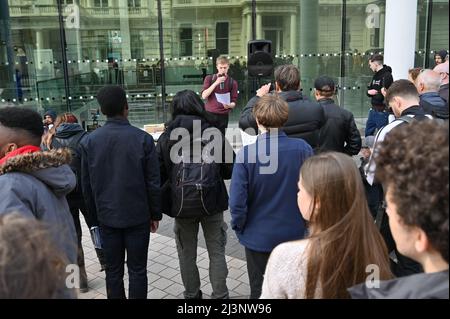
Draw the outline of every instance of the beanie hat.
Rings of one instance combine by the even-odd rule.
[[[446,61],[445,60],[448,54],[447,50],[443,49],[444,50],[437,51],[435,52],[435,56],[440,56],[442,60],[442,61]]]
[[[45,116],[50,116],[54,122],[56,120],[57,114],[56,112],[52,110],[47,110],[49,111],[45,112],[44,117],[45,119]]]

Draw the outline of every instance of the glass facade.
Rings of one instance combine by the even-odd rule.
[[[229,55],[231,62],[230,74],[239,82],[239,105],[231,114],[231,122],[236,122],[242,108],[255,93],[256,86],[270,78],[256,79],[247,76],[247,42],[253,38],[271,40],[275,65],[290,63],[300,66],[304,94],[312,97],[312,83],[317,76],[326,74],[333,77],[339,84],[337,99],[342,106],[352,111],[362,127],[369,108],[366,87],[373,75],[367,65],[367,59],[373,52],[383,52],[386,0],[283,0],[277,1],[257,0],[253,3],[247,0],[0,0],[0,106],[19,105],[36,109],[41,112],[51,108],[59,112],[70,110],[88,123],[98,108],[94,94],[105,84],[119,84],[127,91],[130,108],[130,121],[137,126],[163,122],[169,118],[170,111],[168,106],[174,94],[181,89],[191,89],[199,93],[205,75],[215,72],[214,59],[219,55]],[[448,29],[448,0],[418,0],[417,25],[417,33],[415,66],[434,66],[433,51],[449,48]]]

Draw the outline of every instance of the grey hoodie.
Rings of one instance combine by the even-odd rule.
[[[380,288],[368,288],[365,284],[361,284],[348,289],[353,299],[449,299],[449,270],[435,273],[422,273],[386,281],[380,281]]]
[[[70,264],[77,264],[77,239],[74,225],[65,196],[76,186],[75,176],[70,168],[66,163],[70,162],[70,153],[66,149],[47,152],[38,152],[19,155],[9,159],[4,165],[0,166],[0,214],[18,212],[31,218],[35,218],[44,222],[50,227],[52,236],[56,244],[66,256]]]

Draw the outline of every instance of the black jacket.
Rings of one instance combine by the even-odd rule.
[[[326,122],[326,117],[323,108],[317,103],[304,98],[300,92],[296,91],[279,92],[279,96],[289,103],[289,111],[288,120],[282,129],[289,137],[304,139],[313,149],[317,149],[319,145],[319,132],[321,128]],[[259,98],[256,96],[249,101],[247,105],[243,110],[239,122],[239,127],[244,131],[249,128],[253,129],[255,133],[258,131],[256,121],[252,113],[253,108]]]
[[[154,142],[152,136],[139,128],[133,127],[125,118],[109,118],[106,124],[88,135],[80,144],[82,155],[82,190],[90,214],[98,217],[99,224],[115,228],[127,228],[143,224],[152,220],[157,221],[162,219],[160,200],[160,176],[158,159]]]
[[[368,85],[368,90],[376,89],[379,92],[373,96],[367,94],[367,96],[371,97],[371,102],[372,106],[379,106],[384,105],[384,97],[381,92],[381,90],[383,87],[387,90],[392,85],[393,81],[392,72],[392,68],[384,64],[383,68],[376,73],[375,74],[369,86]]]
[[[178,140],[171,140],[170,137],[172,130],[179,128],[185,128],[192,138],[193,134],[194,126],[194,121],[200,121],[202,135],[208,128],[215,128],[206,119],[198,116],[190,115],[178,115],[175,119],[168,123],[165,131],[159,138],[156,146],[159,162],[161,180],[162,202],[162,212],[170,216],[172,198],[171,197],[171,189],[170,180],[173,164],[170,157],[170,153],[172,146],[176,144],[181,138],[180,136]],[[222,134],[222,163],[220,166],[220,172],[223,180],[231,179],[235,155],[231,146]],[[224,182],[222,182],[220,201],[220,207],[224,202],[227,207],[228,205],[228,193]],[[226,155],[232,155],[231,158],[227,158]]]
[[[386,281],[380,281],[380,288],[368,288],[366,283],[360,284],[348,289],[353,299],[449,299],[449,273],[447,269],[446,271],[434,273],[422,273]]]
[[[342,152],[351,156],[358,154],[361,148],[362,143],[360,133],[357,127],[352,113],[336,105],[332,99],[323,99],[319,101],[325,112],[327,119],[327,121],[320,131],[319,143],[320,145],[319,152],[330,151]]]

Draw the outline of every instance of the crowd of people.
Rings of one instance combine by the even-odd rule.
[[[367,62],[374,75],[367,91],[371,104],[364,139],[360,134],[352,113],[335,103],[336,85],[331,77],[320,75],[314,83],[316,102],[306,98],[301,91],[300,71],[295,65],[281,65],[274,70],[274,85],[264,84],[242,110],[239,125],[240,129],[257,134],[256,142],[235,152],[225,137],[229,112],[237,106],[237,82],[228,75],[229,60],[222,56],[217,61],[217,74],[205,77],[202,96],[186,89],[176,94],[171,105],[171,119],[157,142],[147,132],[131,125],[128,119],[129,109],[125,91],[120,86],[106,86],[99,90],[96,97],[101,111],[107,118],[105,125],[89,133],[84,131],[74,114],[47,112],[43,122],[40,114],[27,108],[9,107],[0,110],[0,298],[73,298],[89,289],[84,260],[80,212],[90,230],[101,269],[105,274],[107,298],[125,299],[124,275],[126,262],[129,279],[128,299],[147,298],[147,267],[150,236],[157,231],[163,214],[174,219],[174,232],[185,299],[202,299],[201,283],[196,261],[199,226],[203,229],[209,260],[209,277],[212,288],[212,298],[229,299],[227,283],[228,271],[225,255],[228,227],[232,227],[245,251],[251,299],[324,298],[449,298],[448,270],[449,202],[448,54],[434,69],[410,69],[409,79],[393,80],[391,67],[384,65],[382,55],[374,55]],[[66,284],[67,268],[77,266],[74,286]],[[223,220],[228,208],[231,215],[230,226]],[[362,153],[362,163],[358,166],[354,157]],[[231,180],[229,191],[224,180]]]

